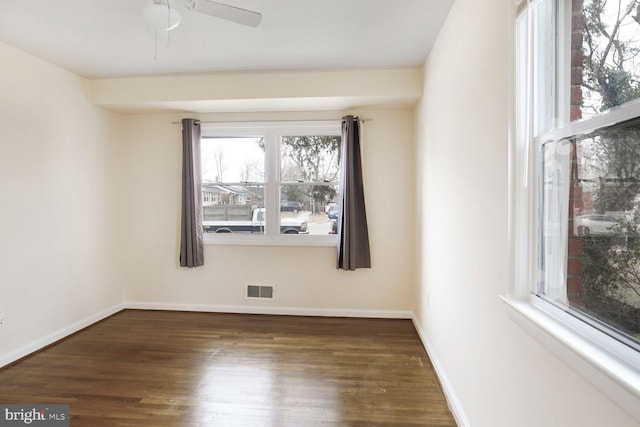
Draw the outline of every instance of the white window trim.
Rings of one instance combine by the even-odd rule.
[[[536,227],[538,201],[537,180],[538,175],[535,146],[522,141],[523,134],[531,141],[532,126],[530,105],[519,104],[516,95],[516,69],[525,70],[527,90],[531,90],[529,66],[516,63],[516,46],[512,44],[510,54],[511,61],[510,88],[512,101],[510,111],[511,118],[509,168],[509,242],[513,285],[508,295],[499,296],[507,307],[508,317],[625,411],[640,423],[640,353],[553,305],[532,294],[536,281],[538,236]],[[640,100],[620,109],[616,109],[593,119],[575,122],[561,129],[543,136],[540,140],[557,140],[570,136],[589,133],[598,128],[640,116]],[[511,24],[512,39],[516,41],[516,25]],[[517,124],[517,110],[525,116],[519,119],[524,122]],[[515,7],[511,16],[516,22]]]
[[[265,205],[267,209],[279,205],[280,162],[278,145],[281,136],[320,135],[341,135],[341,120],[324,120],[320,121],[267,121],[245,122],[201,122],[201,137],[226,137],[231,136],[264,137],[273,139],[266,142],[265,179]],[[267,233],[263,234],[205,233],[203,239],[205,245],[260,246],[284,246],[333,247],[337,246],[337,235],[296,235],[282,234],[278,232],[279,222],[267,220]]]

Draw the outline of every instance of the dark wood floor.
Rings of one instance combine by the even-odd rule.
[[[455,426],[430,363],[411,322],[406,320],[355,319],[222,314],[125,310],[14,365],[0,370],[0,404],[70,404],[71,426],[251,426],[404,426]]]

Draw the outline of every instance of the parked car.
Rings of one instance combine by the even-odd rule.
[[[286,202],[281,204],[280,209],[282,211],[287,211],[295,213],[299,212],[303,210],[303,206],[302,203],[294,201],[289,201],[291,202]]]
[[[581,236],[615,234],[620,231],[615,228],[618,223],[618,219],[610,215],[596,214],[589,214],[575,217],[574,220],[574,234]]]
[[[327,215],[329,219],[337,219],[338,215],[338,210],[337,206],[333,206],[329,208],[327,212]]]
[[[333,207],[337,207],[337,204],[335,202],[331,202],[326,205],[325,206],[325,213],[329,213],[327,212]]]

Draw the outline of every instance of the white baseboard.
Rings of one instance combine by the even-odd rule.
[[[421,326],[414,315],[412,318],[414,326],[427,352],[444,392],[449,407],[456,422],[459,427],[470,427],[470,424],[447,376],[434,351]]]
[[[222,305],[198,304],[187,304],[154,302],[128,301],[123,304],[128,309],[155,310],[184,311],[247,314],[285,315],[304,316],[335,317],[376,318],[413,319],[413,312],[406,310],[369,310],[347,309],[327,309],[288,307],[258,306],[244,306]]]
[[[104,319],[124,309],[125,304],[117,304],[98,313],[88,317],[59,330],[34,341],[5,355],[0,356],[0,368],[1,368],[35,352],[91,325]]]

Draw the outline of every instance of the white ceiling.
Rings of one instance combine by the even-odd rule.
[[[259,27],[253,28],[181,9],[183,20],[181,25],[172,31],[168,48],[166,36],[159,35],[156,60],[153,33],[141,15],[148,0],[0,0],[0,41],[37,56],[87,78],[100,78],[222,72],[294,70],[331,70],[410,67],[422,65],[454,0],[219,0],[225,3],[262,13],[263,19]]]

